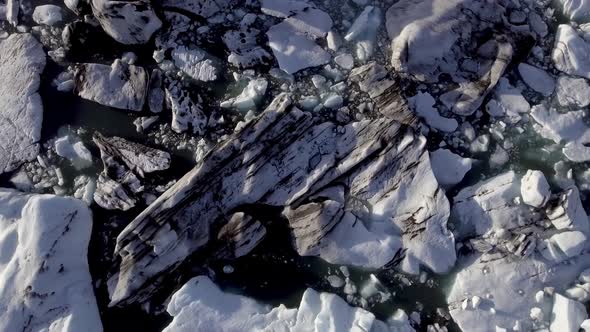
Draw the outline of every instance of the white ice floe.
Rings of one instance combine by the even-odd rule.
[[[305,68],[318,66],[328,63],[332,57],[323,48],[316,44],[315,40],[326,36],[332,27],[333,22],[328,14],[316,8],[313,4],[306,1],[286,0],[277,1],[273,0],[264,0],[262,4],[262,11],[269,15],[285,18],[284,21],[270,28],[267,33],[270,47],[279,64],[280,68],[290,74]]]
[[[126,1],[110,0],[91,0],[90,2],[94,16],[98,19],[104,31],[114,39],[123,44],[143,44],[149,41],[152,35],[161,27],[162,23],[155,13],[149,1],[143,0]]]
[[[548,200],[551,194],[550,188],[548,183],[545,177],[541,171],[533,170],[528,170],[521,180],[521,193],[523,200],[523,202],[534,207],[543,207]]]
[[[382,15],[380,7],[367,6],[357,18],[349,29],[344,38],[347,42],[355,42],[356,55],[359,60],[364,63],[370,59],[374,52],[377,34],[379,28],[382,22]]]
[[[548,109],[543,105],[537,105],[532,108],[531,115],[535,122],[534,128],[542,137],[553,140],[556,143],[561,143],[565,144],[562,150],[564,155],[570,160],[574,162],[581,162],[590,160],[590,148],[586,146],[590,141],[590,129],[584,122],[585,111],[572,111],[565,113],[560,113],[553,109]]]
[[[456,119],[442,117],[434,106],[436,102],[434,98],[427,92],[419,92],[416,96],[409,98],[409,102],[418,116],[424,119],[427,125],[434,129],[436,129],[445,132],[452,132],[456,130],[458,126]]]
[[[265,305],[244,296],[224,292],[208,278],[203,275],[192,279],[173,295],[167,309],[168,313],[174,317],[171,323],[165,328],[163,332],[184,332],[206,330],[216,330],[228,332],[234,332],[261,330],[276,331],[375,331],[408,332],[413,330],[406,315],[398,315],[386,323],[376,319],[373,314],[363,309],[349,306],[345,301],[336,295],[327,293],[320,293],[310,288],[305,291],[298,308],[289,309],[282,305],[275,307]]]
[[[55,141],[55,149],[58,155],[69,160],[72,164],[78,170],[86,168],[92,165],[92,156],[90,152],[81,141],[70,136],[67,135],[59,138]]]
[[[32,18],[38,24],[42,24],[52,26],[62,21],[62,17],[61,8],[55,5],[43,5],[35,7]]]
[[[522,95],[519,89],[512,86],[506,78],[501,78],[498,83],[493,94],[493,98],[486,106],[486,111],[491,115],[497,117],[506,117],[507,122],[514,123],[519,122],[521,118],[521,114],[530,112],[530,105]]]
[[[43,115],[43,105],[38,91],[40,84],[40,75],[45,68],[46,58],[41,44],[31,34],[13,34],[0,43],[0,75],[2,82],[0,89],[0,174],[6,172],[14,170],[24,162],[32,160],[36,157],[39,151],[39,144]]]
[[[566,17],[573,21],[582,22],[586,22],[590,21],[590,0],[558,0],[558,3],[561,5],[563,13]]]
[[[263,78],[257,78],[249,81],[247,85],[238,96],[229,99],[221,103],[222,108],[223,107],[229,108],[233,107],[241,111],[256,110],[257,105],[264,96],[266,92],[268,85],[267,79]]]
[[[590,54],[590,43],[584,40],[572,26],[565,24],[561,24],[557,29],[554,48],[552,54],[552,58],[556,68],[561,71],[567,74],[584,77],[590,80],[590,57],[587,56]]]
[[[468,158],[464,158],[446,149],[439,149],[430,153],[430,158],[432,170],[437,180],[442,187],[448,190],[461,181],[465,175],[472,168],[473,159]]]
[[[582,78],[576,78],[563,75],[558,78],[556,93],[558,102],[561,106],[581,108],[590,105],[590,85],[586,79]]]
[[[100,64],[90,63],[80,65],[76,72],[75,78],[76,86],[76,90],[79,96],[85,99],[91,100],[103,105],[126,110],[137,111],[141,111],[145,102],[147,92],[148,80],[147,72],[141,67],[127,64],[118,59],[110,66]]]
[[[88,269],[87,252],[92,226],[92,215],[87,206],[79,200],[48,195],[28,195],[0,188],[0,268],[0,331],[78,331],[99,332],[103,330],[92,286],[92,280]]]
[[[195,80],[207,82],[216,80],[218,76],[218,70],[217,68],[204,50],[196,48],[191,49],[183,46],[175,48],[172,52],[172,58],[176,66],[185,73]]]
[[[540,68],[530,65],[526,63],[521,63],[518,67],[518,71],[520,75],[523,80],[530,88],[539,93],[545,96],[550,96],[555,89],[555,79],[544,70]]]
[[[340,66],[342,68],[347,70],[351,70],[354,66],[354,58],[349,54],[341,54],[335,57],[334,58],[334,62]]]
[[[551,314],[552,318],[549,328],[551,332],[578,332],[584,320],[588,317],[584,305],[576,301],[569,299],[557,292],[554,296],[554,301]]]
[[[318,66],[328,63],[331,59],[330,54],[318,45],[309,37],[297,30],[289,22],[282,22],[270,28],[267,33],[269,41],[269,45],[278,61],[280,68],[290,74],[292,74],[302,69]]]

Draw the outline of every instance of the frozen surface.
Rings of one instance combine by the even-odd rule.
[[[28,195],[5,189],[0,189],[0,285],[0,331],[76,331],[101,332],[102,327],[91,283],[91,277],[88,270],[87,249],[92,227],[92,216],[90,211],[82,201],[49,195]]]

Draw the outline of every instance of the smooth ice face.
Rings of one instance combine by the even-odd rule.
[[[87,249],[92,227],[92,216],[90,211],[82,201],[49,195],[28,195],[5,189],[0,189],[0,286],[0,331],[78,331],[101,332],[102,327],[93,291],[87,260]]]

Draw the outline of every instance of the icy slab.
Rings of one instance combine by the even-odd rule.
[[[87,250],[92,228],[92,215],[87,206],[79,200],[48,195],[26,195],[12,190],[0,189],[0,262],[0,324],[0,331],[77,331],[102,332],[102,326],[93,291],[92,282],[87,263]]]
[[[53,5],[43,5],[35,7],[32,18],[38,24],[42,24],[52,26],[62,21],[62,17],[61,8],[57,6]]]
[[[590,149],[586,146],[590,141],[590,129],[584,122],[585,111],[572,111],[565,113],[560,113],[553,109],[548,109],[543,105],[537,105],[532,108],[531,115],[535,122],[534,128],[542,137],[553,140],[556,143],[564,143],[565,145],[562,151],[566,158],[574,162],[581,162],[590,160]]]
[[[311,331],[315,332],[332,331],[349,331],[353,332],[372,331],[394,332],[399,331],[407,332],[414,331],[406,316],[392,321],[390,326],[383,322],[377,320],[373,314],[363,309],[349,306],[345,301],[336,295],[327,293],[321,293],[309,288],[304,293],[298,308],[289,309],[282,305],[271,307],[244,296],[224,292],[206,276],[200,276],[192,279],[173,295],[167,309],[168,313],[174,317],[172,322],[165,328],[163,332],[183,332],[207,330],[216,330],[228,332],[255,331]]]
[[[330,16],[326,13],[318,9],[311,2],[304,0],[263,0],[261,7],[262,12],[268,15],[285,18],[285,22],[292,26],[298,32],[317,38],[321,38],[325,37],[332,27],[333,22]]]
[[[567,231],[559,233],[553,235],[549,238],[544,240],[543,246],[541,246],[541,254],[548,260],[556,262],[561,262],[570,258],[578,256],[582,251],[586,245],[586,237],[581,231]]]
[[[206,128],[208,119],[203,110],[201,97],[198,94],[196,102],[191,98],[185,90],[181,88],[179,84],[173,84],[165,89],[166,102],[172,111],[172,120],[171,127],[175,132],[180,133],[190,130],[193,134],[204,135]]]
[[[382,14],[380,8],[372,6],[367,6],[356,19],[348,31],[344,38],[348,42],[355,42],[356,55],[359,60],[364,63],[372,56],[374,52],[377,35],[378,30],[382,23]]]
[[[443,188],[447,189],[451,188],[462,180],[467,172],[472,168],[473,159],[468,158],[464,158],[446,149],[439,149],[430,153],[430,158],[432,170],[438,182]]]
[[[324,255],[317,242],[331,244],[339,260],[375,268],[392,260],[397,255],[389,244],[401,241],[405,254],[398,257],[404,271],[418,274],[421,264],[439,274],[448,271],[455,262],[454,236],[446,227],[450,205],[432,173],[425,138],[407,126],[392,120],[396,115],[413,124],[398,89],[393,88],[384,93],[388,101],[390,115],[339,126],[331,122],[325,122],[293,106],[290,95],[280,94],[259,117],[250,121],[223,144],[210,151],[203,161],[144,211],[119,235],[117,252],[124,255],[120,271],[108,281],[112,304],[127,303],[149,297],[154,281],[161,280],[170,269],[181,264],[188,255],[212,245],[216,240],[215,225],[224,223],[223,213],[253,203],[277,206],[303,212],[290,221],[294,236],[300,238],[293,244],[301,254]],[[341,227],[342,232],[324,233],[305,232],[305,223],[308,229],[322,229],[324,222],[320,214],[303,213],[309,204],[326,202],[326,208],[331,199],[344,208],[329,210],[338,212],[332,226]],[[383,248],[378,256],[366,248],[375,236],[389,236],[387,243],[374,243]],[[335,197],[316,194],[325,190],[334,191],[341,187],[342,195]],[[156,257],[151,255],[157,242],[168,244]],[[350,222],[350,214],[342,214],[343,209],[360,220],[355,225]],[[168,229],[179,230],[172,241],[165,240],[172,237]],[[187,236],[186,229],[193,229],[198,236]],[[142,236],[143,232],[155,232],[149,239]],[[347,233],[352,226],[361,233]],[[342,182],[351,184],[343,188]],[[347,249],[338,252],[338,247]]]
[[[241,111],[255,110],[257,105],[265,94],[267,89],[268,83],[267,79],[263,78],[257,78],[249,81],[247,85],[238,96],[229,99],[221,103],[221,107],[228,108],[235,108]]]
[[[69,160],[73,165],[76,169],[80,170],[88,167],[92,165],[93,160],[92,156],[90,152],[81,141],[70,136],[67,135],[59,138],[55,141],[55,149],[58,155]]]
[[[544,70],[540,68],[530,65],[526,63],[521,63],[518,67],[518,71],[520,75],[523,80],[530,88],[544,96],[550,96],[555,89],[555,79]]]
[[[590,85],[586,79],[582,78],[576,78],[563,75],[559,77],[557,81],[557,89],[556,93],[558,102],[561,106],[570,107],[582,108],[590,105]]]
[[[75,75],[76,89],[79,96],[85,99],[91,100],[103,105],[126,110],[137,111],[141,111],[146,99],[148,83],[148,76],[146,71],[141,67],[127,64],[117,59],[111,66],[91,63],[79,65]]]
[[[558,202],[547,211],[547,216],[555,228],[559,230],[578,230],[585,234],[589,234],[589,230],[588,217],[583,207],[577,187],[573,186],[560,195]]]
[[[97,18],[105,32],[117,41],[123,44],[143,44],[149,41],[154,33],[161,27],[162,23],[155,13],[149,0],[124,1],[110,0],[91,0],[91,4],[93,14]]]
[[[242,26],[240,30],[234,30],[226,32],[223,37],[223,41],[230,51],[228,58],[229,63],[240,68],[250,68],[260,64],[268,64],[273,57],[260,45],[258,41],[261,31],[249,26]]]
[[[0,43],[0,76],[4,82],[0,86],[0,157],[0,174],[6,172],[14,170],[24,162],[32,160],[36,157],[39,151],[38,142],[40,138],[43,115],[43,106],[38,91],[40,83],[40,75],[45,68],[46,58],[41,44],[31,34],[13,34]]]
[[[533,170],[528,170],[521,180],[521,193],[523,200],[523,202],[534,207],[541,207],[545,205],[549,199],[551,194],[550,188],[548,183],[545,177],[541,171]]]
[[[330,54],[323,49],[307,36],[296,29],[289,22],[282,22],[270,28],[267,33],[269,45],[278,61],[280,68],[289,74],[292,74],[298,71],[306,68],[319,66],[330,62],[331,58]]]
[[[419,92],[416,96],[409,98],[409,103],[419,117],[423,118],[427,125],[432,128],[445,132],[453,132],[457,129],[458,125],[457,121],[455,119],[442,117],[434,106],[436,102],[434,98],[427,92]]]
[[[571,75],[584,77],[590,80],[590,57],[587,56],[590,54],[590,43],[584,40],[572,26],[566,24],[562,24],[558,26],[555,38],[555,45],[552,53],[552,57],[555,67],[559,70],[567,74]]]
[[[578,332],[583,322],[588,316],[585,308],[583,304],[567,298],[557,292],[554,297],[554,302],[552,308],[552,316],[551,323],[549,328],[551,332]]]
[[[558,2],[562,8],[563,14],[571,20],[576,21],[581,23],[590,21],[590,0],[559,0]]]
[[[218,70],[209,56],[204,50],[196,48],[192,49],[183,46],[175,48],[172,52],[172,58],[176,66],[185,73],[195,80],[205,82],[217,80],[218,75]]]

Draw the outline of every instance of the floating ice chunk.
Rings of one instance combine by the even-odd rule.
[[[330,94],[324,99],[323,104],[323,106],[327,108],[334,109],[340,108],[343,103],[343,97],[337,94]]]
[[[292,74],[302,69],[318,66],[328,63],[331,58],[330,54],[318,45],[309,37],[295,28],[289,22],[282,22],[270,28],[267,33],[269,41],[269,45],[278,61],[280,68],[287,72],[288,74]]]
[[[551,236],[548,240],[544,240],[547,247],[542,253],[547,258],[559,262],[579,255],[585,247],[586,237],[582,232],[576,231],[565,231]]]
[[[152,35],[161,27],[162,23],[155,13],[149,1],[145,0],[126,1],[110,0],[91,0],[91,5],[94,16],[98,19],[104,31],[114,39],[123,44],[143,44],[149,41]]]
[[[519,73],[523,80],[530,88],[539,93],[545,96],[550,96],[555,89],[555,79],[544,70],[540,68],[530,65],[526,63],[521,63],[518,67]]]
[[[333,51],[337,51],[341,46],[342,42],[341,38],[338,33],[332,30],[330,30],[327,35],[326,38],[328,48]]]
[[[581,22],[586,22],[590,21],[590,0],[560,0],[558,1],[562,8],[563,14],[571,20]]]
[[[461,181],[467,172],[471,169],[473,160],[469,158],[464,158],[446,149],[439,149],[430,153],[431,166],[434,174],[439,184],[445,189],[449,189]]]
[[[547,216],[556,229],[561,230],[577,230],[587,234],[589,230],[588,217],[583,207],[577,187],[573,186],[561,194],[557,205],[547,211]]]
[[[159,119],[159,116],[151,116],[149,117],[140,117],[135,120],[134,120],[133,124],[136,126],[136,130],[139,134],[143,132],[147,129]]]
[[[342,68],[347,70],[351,70],[354,66],[354,58],[349,54],[340,54],[334,58],[334,62],[340,66]]]
[[[69,160],[73,165],[76,169],[80,170],[88,167],[92,165],[93,158],[89,150],[84,146],[83,142],[82,142],[67,135],[59,138],[55,141],[55,149],[58,155]]]
[[[178,85],[174,85],[165,89],[166,101],[172,111],[172,120],[171,127],[175,132],[180,133],[187,131],[190,127],[192,133],[200,135],[204,134],[208,121],[207,117],[203,111],[202,102],[200,95],[197,98],[196,102],[183,90]]]
[[[356,41],[356,55],[359,60],[364,63],[373,55],[378,30],[382,22],[382,14],[379,7],[367,6],[354,22],[343,39],[349,42]]]
[[[42,45],[30,34],[13,34],[0,43],[0,77],[2,81],[0,85],[0,174],[6,172],[14,170],[24,162],[33,160],[38,154],[43,116],[43,105],[38,91],[40,84],[40,75],[44,69],[46,60]]]
[[[554,48],[552,54],[552,58],[556,68],[565,73],[572,75],[584,77],[590,80],[590,57],[587,56],[590,54],[590,43],[584,40],[572,26],[564,24],[561,24],[557,29]]]
[[[264,14],[285,18],[285,22],[293,26],[295,30],[300,32],[317,38],[321,38],[325,37],[332,27],[333,22],[330,16],[326,13],[318,9],[310,2],[303,0],[263,0],[261,8]]]
[[[42,24],[52,26],[62,21],[62,17],[61,8],[55,5],[43,5],[35,7],[32,18],[38,24]]]
[[[558,293],[556,293],[554,297],[554,301],[552,309],[552,317],[549,329],[552,332],[578,332],[584,320],[588,317],[584,305],[576,301],[569,299]]]
[[[173,295],[167,309],[168,313],[174,317],[170,325],[165,328],[163,332],[215,330],[230,332],[253,331],[257,330],[280,331],[368,331],[375,328],[388,326],[383,322],[378,321],[372,313],[359,308],[350,307],[345,301],[333,294],[316,292],[312,289],[307,289],[303,295],[299,308],[289,309],[282,305],[272,308],[259,303],[243,296],[222,292],[208,277],[200,276],[192,279]]]
[[[551,194],[549,185],[545,177],[542,172],[535,170],[528,170],[521,180],[521,194],[523,198],[523,202],[527,204],[538,208],[544,206],[548,200]]]
[[[506,116],[508,121],[512,123],[518,122],[521,118],[520,114],[530,112],[530,105],[522,95],[520,91],[512,86],[506,78],[501,78],[498,83],[494,92],[494,99],[486,106],[486,110],[493,116]]]
[[[257,104],[262,98],[265,94],[268,86],[268,81],[264,78],[255,78],[257,79],[250,80],[247,85],[237,97],[222,102],[221,106],[226,108],[233,107],[241,111],[245,111],[252,110],[256,109]]]
[[[562,150],[564,155],[570,160],[574,162],[580,162],[590,160],[590,148],[586,146],[590,141],[590,130],[584,122],[585,111],[571,111],[564,114],[560,113],[553,109],[548,110],[544,105],[537,105],[532,108],[531,115],[535,122],[534,128],[542,137],[553,140],[556,143],[566,143]]]
[[[590,84],[583,78],[573,78],[564,75],[559,77],[557,81],[557,91],[556,93],[558,102],[562,106],[568,106],[582,108],[590,105]]]
[[[172,52],[172,58],[176,66],[192,78],[198,81],[204,81],[204,82],[217,80],[218,70],[211,59],[208,59],[208,54],[204,51],[200,49],[190,49],[182,46],[175,48]]]
[[[409,98],[409,102],[419,116],[425,120],[426,124],[432,128],[446,132],[452,132],[456,130],[458,126],[456,119],[442,117],[434,106],[436,102],[434,98],[427,92],[419,92],[416,96]]]
[[[141,67],[127,64],[118,59],[110,66],[100,64],[90,63],[80,65],[75,74],[76,90],[79,96],[85,99],[91,100],[103,105],[126,110],[141,111],[145,101],[147,92],[148,78],[147,72]]]
[[[0,294],[0,304],[1,312],[0,331],[77,331],[102,332],[102,326],[93,290],[91,277],[88,269],[87,250],[92,228],[92,215],[87,206],[81,201],[71,198],[63,198],[51,195],[25,195],[12,190],[0,189],[0,259],[0,283],[2,287]]]

